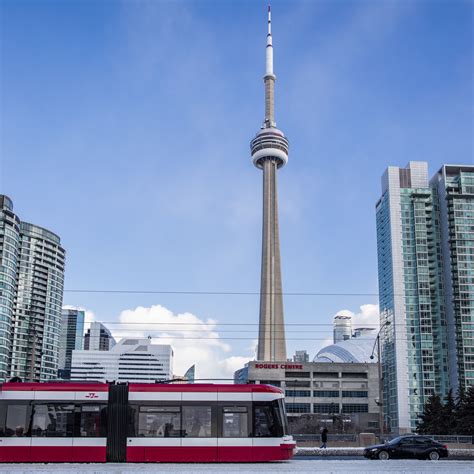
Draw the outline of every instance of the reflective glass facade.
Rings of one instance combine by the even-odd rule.
[[[6,196],[0,195],[1,212],[0,221],[1,264],[0,269],[1,294],[0,301],[0,382],[16,375],[25,381],[44,381],[57,378],[59,338],[64,276],[64,250],[60,245],[60,238],[53,233],[38,226],[20,221],[13,213],[13,205]]]
[[[441,241],[444,260],[444,285],[446,289],[446,303],[447,327],[449,346],[449,367],[452,387],[455,391],[460,387],[465,388],[474,385],[474,166],[465,166],[445,165],[436,174],[431,181],[431,185],[436,191],[439,197],[439,206],[441,222]]]
[[[20,220],[13,212],[13,205],[10,199],[6,196],[0,195],[0,382],[6,380],[9,374],[9,361],[11,349],[11,333],[14,305],[16,293],[19,262]]]
[[[63,309],[62,314],[60,339],[59,348],[59,378],[70,379],[72,355],[72,350],[82,350],[84,345],[84,327],[85,313],[83,310],[75,309]]]
[[[472,194],[459,197],[463,182],[470,186],[469,174],[466,170],[456,178],[454,168],[449,179],[444,179],[442,169],[429,184],[427,163],[411,161],[406,169],[389,167],[382,179],[382,196],[376,206],[380,306],[382,330],[382,361],[384,381],[384,404],[385,422],[391,430],[405,432],[413,430],[427,398],[434,393],[445,396],[450,387],[456,389],[458,384],[468,385],[466,376],[472,368],[470,357],[472,353],[473,293],[471,274],[474,254],[468,249],[473,249]]]

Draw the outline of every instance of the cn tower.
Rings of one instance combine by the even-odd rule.
[[[259,330],[257,360],[272,361],[286,361],[286,348],[283,305],[280,255],[277,192],[277,170],[287,164],[288,158],[289,142],[282,132],[276,126],[274,111],[274,89],[276,77],[273,71],[273,51],[271,25],[271,10],[269,5],[268,10],[268,28],[266,50],[266,70],[264,78],[265,90],[265,117],[262,127],[250,144],[253,164],[263,171],[263,218],[260,305]]]

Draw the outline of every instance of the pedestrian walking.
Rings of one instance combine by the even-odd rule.
[[[324,427],[321,433],[321,439],[322,445],[319,447],[322,449],[326,449],[327,447],[328,429],[325,427]]]

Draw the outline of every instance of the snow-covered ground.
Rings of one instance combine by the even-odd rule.
[[[422,473],[447,473],[452,474],[473,472],[474,465],[473,461],[449,461],[445,460],[437,461],[396,460],[382,461],[356,460],[333,460],[327,459],[307,460],[297,459],[289,462],[258,464],[133,464],[126,465],[120,464],[32,464],[28,465],[0,464],[0,473],[5,474],[31,474],[62,473],[73,474],[113,473],[118,474],[139,473],[143,474],[174,473],[198,474],[207,473],[246,473],[250,474],[277,473],[306,474],[318,472],[327,474],[336,473],[355,473],[361,474],[368,473],[413,474]]]

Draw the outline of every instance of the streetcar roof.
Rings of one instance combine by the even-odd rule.
[[[208,383],[204,384],[196,383],[189,384],[183,383],[128,383],[129,392],[200,392],[241,393],[258,392],[275,393],[282,394],[282,389],[271,385],[257,384],[212,384]],[[99,382],[41,382],[37,383],[21,382],[6,382],[0,385],[0,391],[72,391],[77,392],[86,391],[107,392],[110,384]]]

